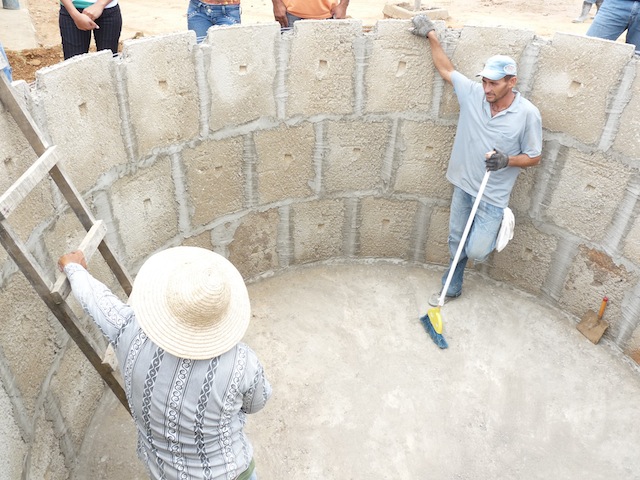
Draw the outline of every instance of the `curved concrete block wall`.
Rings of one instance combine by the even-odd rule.
[[[65,166],[97,217],[108,222],[108,239],[133,273],[152,252],[181,243],[211,248],[229,257],[247,279],[302,263],[332,259],[389,258],[420,263],[445,264],[448,211],[451,189],[444,176],[456,126],[457,105],[451,89],[435,73],[426,42],[409,34],[407,21],[380,21],[372,32],[363,32],[360,21],[299,22],[293,34],[281,35],[277,23],[214,29],[202,45],[188,32],[126,42],[120,59],[103,52],[80,57],[39,72],[35,86],[17,85],[48,140],[59,147]],[[529,32],[490,28],[443,29],[439,32],[455,64],[464,73],[472,76],[492,53],[512,54],[520,62],[520,90],[540,107],[544,124],[544,152],[541,165],[522,173],[511,199],[518,227],[510,245],[480,268],[485,274],[513,285],[580,317],[588,308],[596,309],[603,295],[610,296],[608,340],[640,361],[640,180],[640,79],[637,60],[630,45],[562,34],[546,41]],[[86,428],[104,387],[98,377],[4,252],[0,249],[0,309],[4,312],[0,338],[0,405],[6,413],[0,421],[0,455],[6,460],[0,479],[71,477]],[[44,181],[9,220],[53,281],[57,256],[78,245],[84,232],[52,182]],[[6,111],[0,112],[0,190],[5,191],[36,157]],[[101,259],[91,263],[91,271],[110,285],[115,285]]]

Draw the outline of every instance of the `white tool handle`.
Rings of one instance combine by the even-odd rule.
[[[486,171],[480,186],[466,225],[464,230],[457,250],[452,263],[444,286],[438,301],[438,308],[443,306],[447,291],[452,279],[454,272],[459,260],[463,248],[464,248],[468,234],[470,230],[478,207],[490,175],[490,171]]]

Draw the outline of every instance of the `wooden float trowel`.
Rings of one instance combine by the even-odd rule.
[[[608,297],[604,297],[601,304],[599,312],[597,314],[591,310],[587,311],[583,316],[577,327],[580,332],[594,344],[598,343],[609,325],[606,321],[602,319],[608,301]]]

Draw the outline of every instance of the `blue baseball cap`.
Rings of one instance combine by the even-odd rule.
[[[508,75],[517,76],[517,66],[515,60],[509,56],[501,55],[496,55],[489,58],[486,62],[483,70],[476,75],[477,76],[484,77],[493,80],[499,80]]]

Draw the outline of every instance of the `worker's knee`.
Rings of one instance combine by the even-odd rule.
[[[475,249],[469,250],[467,248],[466,253],[469,259],[470,259],[476,263],[481,263],[485,261],[493,250],[493,246],[489,249]]]
[[[496,240],[495,235],[483,235],[479,236],[477,235],[470,239],[466,246],[465,251],[467,257],[477,263],[484,262],[488,257],[495,247]]]

